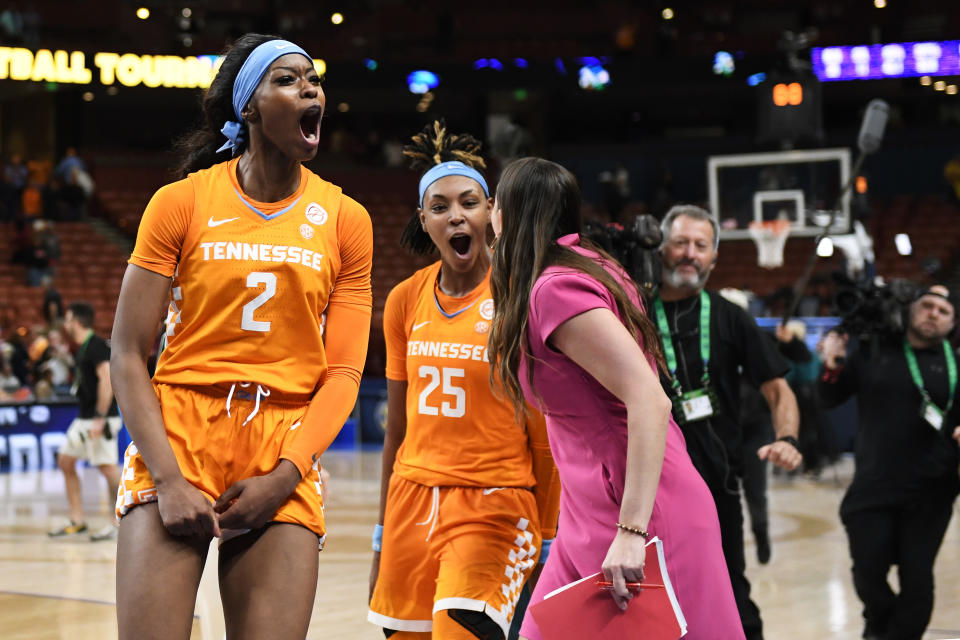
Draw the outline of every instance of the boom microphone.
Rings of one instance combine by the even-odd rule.
[[[858,145],[860,152],[849,174],[849,178],[843,186],[831,211],[829,220],[815,239],[809,260],[803,273],[795,285],[792,299],[783,318],[784,326],[793,315],[808,284],[817,260],[817,249],[822,239],[828,237],[846,193],[850,190],[856,177],[859,173],[866,156],[878,150],[881,144],[889,114],[889,105],[883,99],[874,99],[869,102],[865,111],[858,138]]]
[[[863,154],[869,154],[878,150],[882,141],[888,118],[889,104],[880,99],[873,99],[868,104],[863,119],[858,138],[858,147]]]

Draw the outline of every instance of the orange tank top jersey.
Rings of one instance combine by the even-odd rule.
[[[328,370],[323,339],[324,311],[336,301],[369,310],[372,302],[370,285],[371,225],[367,212],[338,188],[301,166],[301,182],[295,194],[278,203],[259,203],[246,198],[236,178],[236,159],[194,173],[159,190],[146,208],[130,263],[173,279],[166,328],[167,345],[158,362],[155,382],[179,385],[212,385],[251,380],[283,395],[308,397],[318,389]]]
[[[489,384],[489,366],[486,343],[494,309],[488,275],[476,289],[464,298],[452,298],[442,293],[436,285],[441,262],[418,271],[395,287],[388,296],[384,313],[384,332],[387,349],[386,377],[406,382],[406,434],[396,456],[394,472],[407,480],[430,486],[531,487],[535,485],[528,437],[523,427],[516,422],[512,405],[494,395]]]

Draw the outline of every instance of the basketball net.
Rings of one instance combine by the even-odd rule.
[[[772,220],[770,221],[754,221],[749,224],[749,232],[757,247],[758,263],[760,267],[771,269],[783,266],[783,254],[786,241],[789,236],[791,225],[790,220]]]

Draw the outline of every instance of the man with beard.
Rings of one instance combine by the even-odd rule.
[[[663,279],[652,309],[662,340],[670,379],[662,375],[661,382],[673,402],[673,415],[682,430],[691,459],[711,490],[719,515],[723,550],[747,640],[762,640],[762,624],[757,606],[749,599],[750,585],[745,576],[743,519],[738,478],[743,476],[742,444],[743,436],[740,420],[740,390],[741,378],[758,388],[770,406],[776,440],[759,448],[756,456],[791,471],[803,460],[797,448],[798,414],[796,399],[783,377],[790,367],[746,312],[717,294],[702,290],[717,261],[719,231],[717,222],[705,209],[690,205],[672,206],[662,221],[663,241],[661,248]]]
[[[820,346],[824,364],[819,390],[826,406],[836,406],[852,395],[857,395],[858,420],[854,476],[839,510],[848,536],[855,590],[864,604],[864,638],[876,640],[920,640],[930,619],[934,600],[933,564],[951,517],[953,503],[960,489],[958,443],[960,436],[960,403],[958,399],[956,358],[948,340],[956,321],[956,300],[945,286],[935,285],[925,290],[910,307],[908,325],[904,336],[879,342],[868,350],[869,341],[847,350],[847,335],[829,332]],[[887,580],[891,564],[898,567],[899,594],[895,594]]]

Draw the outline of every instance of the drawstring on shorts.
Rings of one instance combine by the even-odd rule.
[[[254,409],[247,417],[241,426],[245,426],[259,411],[261,398],[269,397],[271,393],[269,389],[257,383],[256,390]],[[252,382],[236,382],[232,384],[226,400],[226,412],[228,417],[232,417],[230,412],[231,402],[237,386],[244,388],[251,386]]]
[[[431,510],[425,521],[416,523],[419,526],[430,524],[430,528],[424,541],[429,541],[437,523],[439,516],[439,486],[433,486],[432,491]]]

